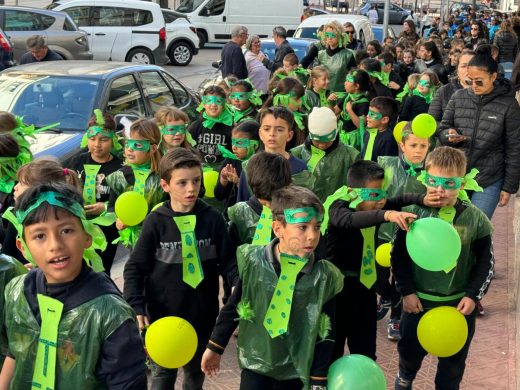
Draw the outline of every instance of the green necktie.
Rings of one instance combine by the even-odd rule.
[[[256,227],[255,233],[252,241],[252,245],[264,246],[269,244],[271,240],[272,230],[272,212],[270,208],[266,206],[263,206],[261,215]]]
[[[360,273],[360,282],[364,285],[369,289],[371,288],[376,281],[377,277],[375,263],[375,253],[374,249],[375,245],[375,234],[376,226],[368,228],[360,229],[363,237],[363,246],[362,263]]]
[[[372,158],[373,150],[375,139],[377,135],[377,129],[367,129],[369,136],[368,142],[365,151],[363,159],[366,160],[371,160]]]
[[[196,215],[188,215],[173,218],[181,234],[181,244],[183,264],[183,281],[195,289],[204,278],[204,275],[196,242],[195,232],[194,232],[196,224]]]
[[[308,259],[301,258],[280,253],[281,272],[275,290],[264,319],[264,326],[272,339],[287,332],[291,309],[293,295],[297,276],[306,264]]]
[[[58,329],[63,309],[63,303],[55,299],[39,294],[37,296],[41,319],[41,328],[36,358],[32,381],[32,389],[38,389],[53,390],[55,385],[56,364],[56,360],[58,333]]]
[[[456,209],[452,206],[445,206],[438,210],[438,212],[439,218],[453,225],[454,220],[456,212]]]
[[[311,157],[308,162],[307,164],[308,170],[312,173],[315,169],[320,160],[324,157],[326,153],[322,150],[311,145]]]
[[[327,98],[326,92],[325,90],[321,90],[320,92],[319,90],[320,107],[329,107],[329,102]]]
[[[133,172],[135,180],[133,191],[137,192],[142,195],[144,196],[145,192],[145,184],[147,179],[150,174],[150,170],[149,169],[143,170],[145,169],[139,169],[133,168]]]
[[[85,178],[83,192],[83,197],[86,205],[90,205],[96,203],[96,181],[97,175],[102,165],[96,164],[85,164],[84,167]]]

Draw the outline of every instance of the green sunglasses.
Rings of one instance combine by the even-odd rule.
[[[463,183],[464,178],[458,177],[453,177],[449,178],[433,176],[426,172],[425,177],[425,185],[432,187],[437,187],[442,186],[440,187],[446,190],[457,190],[461,188]]]
[[[150,147],[151,145],[149,140],[141,140],[127,139],[126,142],[126,148],[136,151],[146,152],[150,151]]]

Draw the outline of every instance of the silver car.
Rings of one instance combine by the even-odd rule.
[[[40,35],[45,37],[49,48],[56,52],[65,59],[86,60],[91,60],[93,55],[89,48],[86,32],[80,30],[69,16],[63,12],[32,8],[11,6],[0,6],[0,27],[11,39],[14,45],[14,58],[18,63],[22,55],[27,52],[26,43],[27,38],[33,35]]]

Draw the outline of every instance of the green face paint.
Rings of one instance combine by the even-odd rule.
[[[290,224],[307,223],[311,222],[312,219],[315,218],[317,222],[321,222],[323,219],[323,215],[320,215],[316,209],[312,207],[302,207],[304,208],[288,209],[284,210],[284,214],[286,223]]]
[[[136,151],[146,152],[150,151],[150,147],[151,145],[149,140],[141,140],[127,139],[126,142],[126,148]]]
[[[234,146],[238,148],[248,148],[251,146],[253,146],[258,145],[258,141],[244,138],[232,138],[231,143],[232,141],[232,146]]]
[[[463,178],[459,177],[453,177],[449,178],[433,176],[426,172],[424,184],[430,187],[437,187],[441,186],[444,190],[457,190],[461,188],[463,183]]]
[[[418,83],[418,85],[423,86],[421,87],[429,88],[431,85],[429,81],[425,80],[419,80]]]
[[[213,95],[206,95],[202,97],[202,103],[205,105],[209,105],[214,104],[224,106],[226,101],[226,99],[222,97]]]
[[[381,120],[383,116],[380,112],[376,112],[371,110],[370,109],[367,116],[372,119],[377,120]]]
[[[336,33],[332,32],[325,32],[324,34],[325,38],[329,38],[333,39],[338,37],[337,36]]]
[[[250,99],[250,93],[248,92],[231,92],[229,95],[229,99],[231,100],[235,100],[246,101]]]
[[[92,138],[99,134],[103,136],[108,138],[112,138],[114,135],[112,131],[99,126],[91,126],[87,131],[87,138]]]
[[[164,135],[186,134],[186,131],[187,125],[185,124],[181,125],[166,125],[161,128],[161,134]]]
[[[387,193],[385,190],[376,188],[357,188],[355,189],[354,189],[359,196],[363,201],[379,201],[387,197]]]

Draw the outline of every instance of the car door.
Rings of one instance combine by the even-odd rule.
[[[131,27],[125,26],[125,8],[121,7],[107,6],[95,6],[93,10],[93,16],[92,20],[93,30],[93,43],[91,49],[93,52],[95,60],[102,60],[109,61],[111,60],[124,61],[124,56],[127,51],[127,47],[131,45]],[[101,1],[95,4],[102,4]],[[121,43],[126,42],[126,44]]]
[[[175,101],[174,96],[171,90],[159,72],[155,71],[141,72],[140,77],[145,98],[153,114],[162,106],[175,106]]]
[[[400,8],[392,4],[390,7],[389,18],[389,23],[392,24],[400,24],[401,20],[401,12]]]
[[[133,74],[130,74],[114,79],[110,84],[108,88],[108,98],[106,106],[106,111],[110,114],[114,116],[118,114],[126,115],[130,115],[138,117],[144,117],[148,116],[145,102],[137,80]]]
[[[208,38],[211,40],[227,40],[231,38],[229,29],[230,29],[226,14],[225,15],[226,0],[211,0],[199,11],[199,16],[203,17],[203,23],[202,27],[207,26],[207,30],[213,36]]]
[[[93,27],[91,24],[92,14],[93,7],[89,6],[73,6],[68,8],[64,8],[63,11],[67,13],[72,19],[79,28],[87,33],[87,37],[89,45],[92,51],[93,39],[93,33],[92,35]]]
[[[28,51],[26,44],[26,40],[31,36],[37,34],[47,38],[47,34],[45,29],[49,27],[48,20],[47,23],[42,23],[44,22],[39,14],[23,10],[7,9],[3,10],[4,22],[2,28],[6,34],[10,37],[14,45],[14,59],[18,62],[23,54]],[[52,25],[53,21],[49,24]]]

